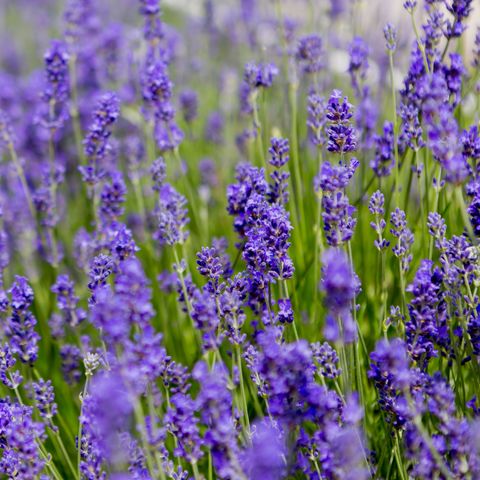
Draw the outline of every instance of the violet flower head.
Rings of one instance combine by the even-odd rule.
[[[303,37],[298,42],[295,53],[295,57],[301,69],[304,73],[311,74],[318,72],[323,68],[323,58],[324,53],[323,48],[323,43],[321,37],[315,34],[311,34]]]
[[[251,445],[242,454],[241,463],[249,480],[255,480],[259,479],[268,480],[276,480],[284,477],[286,470],[286,466],[284,460],[288,454],[285,439],[280,429],[276,428],[266,420],[256,424],[252,428],[253,435]]]
[[[218,314],[217,307],[214,299],[209,292],[204,292],[196,291],[193,295],[191,316],[195,326],[199,331],[202,337],[202,346],[205,351],[214,350],[218,348],[222,338],[216,334],[220,324],[220,320]]]
[[[392,122],[386,121],[383,130],[383,135],[374,135],[375,147],[375,158],[370,162],[370,166],[378,177],[384,177],[389,176],[395,164],[394,151],[393,153],[394,145],[394,134]]]
[[[168,430],[175,436],[178,445],[174,451],[176,457],[184,458],[188,462],[196,462],[203,456],[202,447],[203,441],[200,435],[199,420],[196,416],[196,403],[188,394],[178,393],[171,397],[170,402],[170,406],[167,411],[164,420]]]
[[[53,386],[51,380],[47,380],[39,379],[38,381],[32,383],[32,389],[35,405],[46,425],[55,430],[56,428],[52,421],[57,412],[57,405],[55,402],[55,396]]]
[[[249,63],[245,66],[243,79],[249,86],[253,90],[261,88],[268,88],[272,86],[274,78],[278,75],[279,71],[277,67],[273,64],[259,64]]]
[[[469,130],[463,130],[460,140],[462,145],[462,152],[463,156],[467,159],[476,161],[480,160],[480,133],[479,129],[477,125],[473,125]]]
[[[400,107],[400,114],[402,121],[400,129],[399,144],[399,149],[403,152],[407,146],[416,152],[418,152],[421,148],[425,146],[425,143],[422,136],[423,132],[419,117],[419,109],[412,104],[404,104],[402,103]]]
[[[153,190],[160,191],[165,181],[167,175],[166,172],[166,165],[165,161],[163,157],[159,157],[155,160],[154,160],[150,168],[150,172],[153,182]]]
[[[171,99],[172,95],[173,84],[169,79],[167,67],[163,62],[154,62],[147,65],[142,72],[142,94],[144,102],[153,108],[160,108]]]
[[[36,361],[38,354],[38,344],[40,337],[34,329],[37,322],[36,318],[29,310],[34,298],[33,290],[28,283],[26,278],[19,276],[15,276],[15,280],[10,290],[12,311],[10,316],[7,321],[5,333],[10,342],[12,353],[17,354],[20,360],[24,363],[32,364]]]
[[[397,41],[397,31],[396,27],[392,24],[388,22],[385,26],[383,31],[386,42],[386,49],[392,52],[396,51]]]
[[[68,63],[69,57],[66,44],[59,40],[53,40],[49,49],[44,56],[46,83],[46,89],[44,92],[44,99],[48,102],[62,102],[68,97],[69,89],[69,84]]]
[[[144,24],[143,35],[146,40],[153,43],[163,38],[164,34],[164,31],[160,16],[161,16],[161,11],[160,2],[156,0],[139,0],[140,6],[139,12],[144,16]]]
[[[67,40],[75,44],[75,47],[78,48],[78,42],[80,38],[88,35],[95,31],[98,27],[98,19],[93,0],[68,0],[65,8],[64,19],[66,24],[65,33]]]
[[[480,27],[477,27],[477,29],[474,42],[473,57],[472,64],[473,66],[478,68],[480,65]]]
[[[288,139],[271,137],[271,145],[268,151],[270,155],[269,163],[276,168],[280,168],[286,164],[289,160],[289,156],[290,148]]]
[[[447,21],[446,30],[446,38],[453,38],[460,37],[466,28],[465,21],[469,16],[473,8],[472,4],[472,0],[452,0],[451,2],[447,2],[446,5],[447,10],[452,14],[453,20],[451,21]]]
[[[450,340],[447,323],[447,308],[443,298],[443,293],[441,289],[443,281],[443,274],[439,268],[434,268],[431,260],[423,260],[415,276],[414,282],[407,287],[407,292],[412,293],[413,297],[408,306],[410,318],[405,324],[407,350],[412,359],[425,371],[431,358],[438,355],[437,348],[449,354]]]
[[[370,225],[376,233],[378,238],[374,242],[375,247],[380,251],[386,250],[390,244],[390,242],[384,238],[384,233],[386,226],[386,222],[383,217],[385,212],[384,205],[385,198],[383,194],[379,189],[373,193],[370,199],[368,207],[370,212],[375,216],[375,222],[371,222]]]
[[[33,420],[33,408],[5,401],[0,404],[0,417],[2,420],[2,456],[0,460],[0,473],[9,478],[20,478],[28,480],[39,478],[45,464],[40,452],[38,441],[43,435],[43,426]]]
[[[411,247],[414,241],[414,236],[410,229],[407,226],[406,213],[397,207],[391,214],[390,221],[392,225],[390,231],[393,236],[398,239],[392,248],[394,255],[399,259],[403,273],[408,271],[413,257],[411,253]]]
[[[355,37],[349,47],[349,55],[350,57],[348,71],[350,75],[353,88],[357,93],[357,95],[361,93],[361,84],[366,76],[369,65],[368,62],[369,48],[365,41],[360,37]]]
[[[77,326],[81,321],[85,319],[85,312],[81,309],[77,307],[79,299],[75,294],[74,289],[74,283],[70,279],[68,275],[59,275],[55,283],[51,288],[51,291],[57,295],[57,305],[63,314],[65,322],[73,328]]]
[[[321,289],[325,295],[325,304],[329,312],[326,323],[325,337],[330,341],[341,341],[346,343],[350,343],[354,341],[356,337],[356,327],[351,313],[353,308],[355,308],[354,302],[360,288],[360,284],[358,278],[353,270],[345,253],[340,250],[331,248],[326,250],[322,258],[322,272]]]
[[[247,264],[247,269],[252,278],[258,283],[258,289],[263,290],[270,281],[274,283],[278,280],[284,280],[292,277],[294,270],[293,263],[289,256],[288,251],[290,244],[290,233],[293,228],[290,221],[289,214],[282,205],[277,204],[269,205],[266,200],[256,197],[252,197],[247,204],[247,214],[252,215],[252,225],[246,232],[246,240],[242,256]]]
[[[91,123],[84,141],[84,151],[88,161],[88,165],[79,167],[85,182],[94,185],[105,175],[105,171],[100,163],[104,158],[111,147],[108,141],[112,132],[112,127],[119,117],[120,111],[120,101],[118,96],[114,92],[110,92],[103,95],[98,102],[94,110]]]
[[[12,368],[16,365],[16,360],[14,356],[8,343],[6,343],[0,346],[0,379],[3,384],[8,388],[13,389],[17,388],[21,383],[23,379],[18,370],[12,372]]]
[[[158,241],[161,246],[166,245],[173,245],[179,243],[184,243],[188,237],[189,233],[186,227],[189,221],[188,215],[188,211],[186,207],[187,201],[184,196],[177,192],[170,184],[166,183],[158,191],[158,201],[157,206],[154,212],[157,220],[157,229],[154,234],[154,239]]]
[[[215,247],[202,247],[201,251],[197,253],[197,268],[200,274],[208,279],[206,287],[211,294],[218,295],[220,292],[220,280],[225,271],[224,263],[220,253]]]
[[[325,128],[327,121],[326,112],[327,104],[324,98],[314,92],[308,95],[308,100],[307,113],[308,111],[307,125],[309,129],[309,137],[315,146],[321,147],[326,143]]]
[[[348,101],[347,97],[342,97],[342,93],[338,90],[334,90],[331,95],[328,102],[326,113],[328,121],[327,133],[328,139],[328,150],[331,152],[342,154],[356,150],[357,144],[356,134],[354,129],[351,125],[351,119],[353,115],[352,110],[352,106]]]
[[[197,409],[201,414],[201,420],[206,427],[203,442],[212,454],[213,465],[219,478],[239,478],[243,476],[238,459],[239,451],[236,440],[236,434],[231,412],[231,404],[232,400],[230,392],[227,387],[227,372],[223,364],[217,364],[212,372],[208,372],[208,366],[204,362],[200,362],[195,365],[193,372],[193,378],[200,384],[200,391],[197,397]]]
[[[198,98],[197,94],[194,90],[186,89],[181,92],[179,97],[180,105],[181,110],[183,118],[186,123],[192,123],[197,116],[198,112]]]
[[[318,373],[324,377],[330,379],[335,379],[341,374],[341,370],[338,365],[339,363],[339,358],[336,350],[327,342],[322,343],[315,343],[311,345],[313,357],[318,365]]]
[[[126,386],[118,371],[113,371],[109,372],[101,372],[94,377],[91,382],[88,408],[84,409],[81,421],[88,424],[86,431],[88,435],[90,429],[97,443],[101,456],[109,460],[113,463],[116,455],[122,455],[118,433],[128,427],[130,416],[132,412],[132,406]]]
[[[410,386],[413,374],[410,369],[410,365],[405,344],[402,340],[396,338],[389,342],[383,339],[378,342],[374,351],[370,354],[371,361],[370,368],[368,372],[368,376],[374,383],[379,395],[379,402],[380,408],[386,413],[386,421],[391,424],[394,428],[402,428],[408,419],[405,415],[409,415],[405,405],[405,400],[401,392]]]
[[[354,229],[356,225],[356,220],[352,215],[357,211],[354,207],[350,205],[348,197],[344,192],[358,165],[358,161],[353,158],[349,165],[341,164],[338,166],[333,166],[328,162],[322,163],[322,168],[319,174],[315,179],[315,190],[323,190],[322,202],[324,227],[327,243],[331,246],[338,246],[350,240],[353,235]]]
[[[110,181],[104,184],[101,192],[100,201],[100,213],[102,220],[106,223],[115,221],[123,214],[124,210],[123,206],[127,192],[127,189],[122,175],[119,171],[115,171],[110,174]]]
[[[219,145],[223,144],[224,140],[224,135],[225,119],[223,114],[219,111],[214,111],[208,116],[207,121],[205,127],[205,139],[210,142],[214,144]]]
[[[285,299],[278,299],[278,312],[277,317],[278,321],[282,324],[287,323],[293,323],[294,319],[294,313],[292,307],[291,300],[287,298]]]

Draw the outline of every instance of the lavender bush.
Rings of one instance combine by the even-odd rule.
[[[372,30],[359,21],[360,1],[296,0],[293,10],[287,0],[201,1],[201,16],[155,0],[41,0],[0,1],[0,251],[0,476],[7,479],[140,480],[245,480],[480,479],[480,69],[480,29],[472,43],[465,40],[480,12],[480,4],[472,0],[404,1],[403,10]]]

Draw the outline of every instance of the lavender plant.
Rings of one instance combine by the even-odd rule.
[[[0,1],[0,466],[0,477],[15,480],[214,480],[479,479],[480,475],[480,126],[480,33],[471,31],[480,6],[472,0],[404,1],[402,11],[388,13],[384,26],[367,27],[360,19],[373,2],[297,0],[242,0],[193,2],[198,11],[164,0]]]

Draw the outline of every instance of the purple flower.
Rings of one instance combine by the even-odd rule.
[[[261,88],[268,88],[272,86],[274,78],[278,75],[279,72],[277,67],[273,64],[261,64],[248,63],[245,67],[244,74],[243,78],[250,88],[254,90]]]
[[[19,372],[20,371],[10,371],[16,365],[16,360],[14,356],[11,351],[9,344],[5,342],[0,348],[0,379],[4,385],[9,388],[14,389],[19,386],[23,379]]]
[[[40,337],[34,329],[37,322],[36,318],[28,309],[33,301],[33,291],[29,285],[26,278],[19,276],[15,276],[15,280],[10,290],[12,311],[10,316],[7,321],[5,333],[10,342],[12,353],[17,354],[20,360],[24,363],[32,364],[36,361],[38,354],[38,342]]]
[[[285,439],[281,432],[266,420],[256,423],[252,428],[253,434],[250,446],[242,453],[241,462],[244,470],[249,480],[256,480],[260,479],[269,480],[276,480],[284,477],[286,470],[285,459],[288,455]]]
[[[144,102],[154,108],[161,108],[163,104],[169,101],[172,96],[173,83],[169,79],[167,67],[163,62],[153,62],[146,66],[142,73],[142,94]]]
[[[322,202],[324,226],[327,242],[331,246],[338,246],[350,240],[353,234],[356,223],[356,219],[353,218],[356,209],[350,205],[348,197],[344,192],[358,165],[357,159],[353,159],[349,165],[341,164],[337,167],[332,166],[329,162],[323,163],[320,174],[315,179],[315,190],[321,189],[323,191]]]
[[[172,246],[178,243],[184,243],[188,237],[189,233],[186,227],[189,221],[188,215],[188,211],[186,207],[187,201],[184,196],[179,193],[170,184],[166,183],[158,190],[158,201],[157,206],[154,212],[157,220],[157,229],[154,234],[154,238],[158,241],[161,246],[166,245]]]
[[[197,404],[197,409],[200,413],[202,422],[206,427],[203,442],[211,453],[214,467],[219,478],[238,478],[243,476],[238,459],[239,451],[236,439],[236,434],[231,413],[232,397],[227,387],[226,370],[223,364],[217,364],[212,372],[208,372],[208,366],[204,362],[200,362],[195,365],[193,372],[193,378],[200,384],[200,391],[196,400]]]
[[[205,351],[217,349],[220,343],[221,343],[222,337],[217,335],[217,331],[220,324],[220,320],[218,314],[217,307],[214,299],[209,292],[205,292],[195,291],[192,301],[192,307],[191,316],[195,326],[201,334],[202,338],[202,345]]]
[[[174,435],[178,443],[178,447],[174,451],[174,456],[183,458],[188,462],[197,462],[203,455],[201,448],[203,441],[200,436],[199,421],[196,415],[196,402],[188,395],[177,393],[170,400],[170,406],[168,409],[164,420],[168,430]]]
[[[411,321],[405,322],[406,340],[408,353],[422,369],[426,369],[431,358],[439,355],[436,346],[448,355],[451,349],[450,344],[449,330],[447,324],[447,306],[443,299],[442,285],[444,276],[439,268],[433,268],[433,263],[428,260],[423,260],[415,276],[414,282],[407,287],[407,292],[412,293],[413,297],[408,306]]]
[[[268,151],[270,155],[269,163],[276,168],[280,168],[286,164],[289,160],[289,154],[290,148],[288,139],[271,137],[271,145]]]
[[[328,139],[328,151],[341,154],[354,151],[356,150],[357,143],[355,130],[351,125],[350,121],[353,115],[352,110],[352,106],[348,101],[347,97],[342,97],[342,93],[338,90],[334,90],[329,99],[327,107],[326,114],[328,121],[327,133]]]
[[[350,343],[354,341],[356,337],[356,328],[351,312],[354,307],[355,298],[360,288],[360,284],[358,278],[353,270],[347,257],[343,251],[331,248],[325,251],[322,260],[322,272],[321,289],[325,295],[325,304],[329,312],[326,325],[325,337],[330,341],[342,341],[346,343]]]
[[[278,299],[278,311],[277,318],[279,322],[283,324],[286,323],[292,323],[294,320],[294,314],[291,303],[290,299]]]
[[[100,213],[104,222],[112,222],[118,219],[123,214],[124,210],[123,205],[125,201],[125,197],[127,193],[127,189],[121,173],[117,171],[113,171],[110,176],[110,182],[104,184],[101,192],[100,203]]]
[[[386,46],[387,50],[393,52],[396,50],[397,42],[397,32],[396,28],[393,24],[389,23],[388,22],[385,26],[383,31],[386,42]]]
[[[84,141],[84,152],[88,159],[88,165],[79,167],[81,173],[85,182],[92,185],[96,184],[105,174],[104,168],[102,167],[101,162],[111,148],[109,141],[112,127],[118,118],[120,111],[120,102],[118,96],[114,93],[110,92],[103,95],[98,102],[95,108],[87,135]]]
[[[57,412],[57,405],[55,402],[55,396],[52,381],[40,379],[38,381],[32,383],[32,391],[35,405],[46,425],[55,430],[56,428],[52,421]]]
[[[420,122],[418,108],[413,105],[408,105],[402,104],[400,107],[400,114],[402,121],[400,129],[399,146],[400,151],[404,151],[407,146],[416,152],[425,145],[422,137],[423,131]]]
[[[302,37],[298,42],[295,54],[295,58],[303,72],[308,74],[315,73],[321,70],[323,66],[323,59],[322,59],[324,52],[322,39],[316,33]]]
[[[159,157],[153,162],[150,168],[150,171],[154,185],[153,186],[153,190],[160,191],[165,181],[166,177],[166,165],[165,161],[163,157]]]
[[[68,64],[69,56],[67,52],[67,48],[65,44],[59,40],[53,40],[51,43],[50,49],[46,52],[44,57],[46,81],[47,83],[46,90],[44,93],[44,97],[47,102],[52,101],[59,102],[64,100],[68,95],[69,89]]]
[[[414,236],[410,229],[407,226],[406,216],[405,212],[398,208],[396,208],[391,214],[390,220],[392,227],[390,230],[393,236],[397,238],[397,243],[392,248],[393,253],[400,260],[402,271],[407,272],[413,257],[410,251],[412,245],[414,241]]]
[[[331,379],[335,379],[341,374],[341,370],[338,366],[339,360],[336,350],[332,347],[326,342],[322,343],[315,343],[311,345],[313,358],[314,358],[318,365],[318,370],[319,374],[326,378]]]
[[[446,3],[447,9],[453,16],[453,22],[447,21],[446,37],[451,38],[460,37],[466,28],[466,26],[463,22],[467,19],[470,14],[472,10],[472,0],[452,0],[452,2]]]
[[[205,128],[205,139],[210,142],[219,145],[223,144],[224,138],[224,130],[225,120],[223,114],[219,111],[214,111],[208,116]]]
[[[385,227],[386,229],[386,222],[383,216],[385,212],[384,207],[384,201],[385,201],[383,193],[378,190],[372,194],[369,203],[369,210],[375,217],[375,222],[371,222],[370,225],[375,231],[378,237],[374,242],[374,244],[379,251],[385,250],[390,245],[389,241],[383,238]]]
[[[183,118],[186,123],[192,123],[197,116],[198,112],[198,99],[196,91],[186,89],[182,91],[179,96],[180,106],[182,113]]]
[[[395,165],[395,161],[393,152],[394,146],[394,138],[393,123],[386,121],[383,130],[383,135],[374,135],[375,147],[375,158],[370,162],[370,166],[378,177],[382,177],[389,176],[392,170]]]
[[[360,94],[361,90],[361,84],[366,76],[369,65],[368,62],[369,48],[365,41],[360,37],[355,37],[349,47],[349,54],[350,58],[348,70],[351,78],[352,85],[357,94]]]
[[[73,328],[77,326],[85,317],[85,312],[77,306],[79,299],[74,292],[74,283],[70,279],[68,275],[60,275],[57,279],[56,283],[51,287],[51,291],[57,295],[57,306],[63,313],[65,322]]]
[[[307,125],[309,129],[309,137],[314,144],[315,145],[320,147],[324,145],[326,141],[325,132],[325,128],[327,121],[326,112],[327,104],[324,99],[324,98],[315,93],[311,93],[308,97],[308,105],[307,110],[308,112]]]
[[[41,424],[37,423],[33,420],[33,408],[6,401],[2,401],[0,405],[1,433],[2,437],[2,456],[0,460],[0,473],[10,478],[21,478],[27,480],[32,480],[39,478],[45,464],[39,449],[38,440],[43,436],[43,429]]]
[[[412,380],[413,374],[410,370],[408,358],[404,342],[397,338],[390,342],[381,339],[377,344],[374,352],[371,353],[370,357],[372,361],[368,373],[369,378],[373,381],[379,394],[379,405],[386,415],[386,421],[391,424],[396,428],[402,428],[407,420],[408,411],[406,411],[405,400],[401,392],[408,388]]]

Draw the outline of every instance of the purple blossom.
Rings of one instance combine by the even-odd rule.
[[[361,84],[365,79],[369,66],[368,62],[369,48],[365,41],[360,37],[355,37],[349,47],[349,55],[350,57],[348,71],[350,75],[352,86],[358,95],[361,91]]]
[[[244,74],[243,78],[250,88],[254,90],[261,88],[268,88],[272,86],[274,78],[278,75],[279,72],[277,67],[273,64],[260,64],[248,63],[245,67]]]
[[[382,177],[389,176],[395,165],[395,161],[393,152],[394,146],[394,138],[393,123],[386,121],[383,130],[383,135],[374,135],[375,149],[375,158],[370,162],[370,166],[378,177]]]
[[[255,480],[261,478],[265,480],[275,480],[284,476],[286,472],[286,466],[284,460],[288,454],[285,439],[279,430],[265,420],[253,426],[253,436],[251,445],[242,453],[242,464],[249,480]]]
[[[5,333],[10,343],[12,353],[17,354],[20,360],[24,363],[33,364],[36,360],[38,356],[38,344],[40,337],[34,329],[37,321],[33,314],[28,310],[32,303],[34,296],[33,291],[28,283],[26,278],[19,276],[15,276],[15,280],[10,290],[12,311],[10,316],[7,321]]]
[[[186,123],[192,123],[197,116],[198,112],[198,100],[197,93],[192,90],[183,90],[179,96],[180,106],[183,118]]]
[[[271,137],[271,145],[268,151],[270,155],[269,163],[276,168],[280,168],[289,162],[289,154],[290,148],[288,139]]]
[[[358,278],[353,270],[347,257],[341,250],[331,248],[325,251],[322,260],[322,272],[321,289],[325,295],[325,304],[328,310],[328,316],[326,322],[325,337],[330,341],[341,341],[346,343],[350,343],[354,341],[356,337],[356,325],[353,320],[352,313],[354,307],[355,297],[359,291],[360,285]]]
[[[295,57],[301,69],[305,73],[310,74],[318,72],[323,68],[323,55],[324,55],[322,39],[317,34],[312,34],[300,38],[297,45],[295,53]]]
[[[178,243],[184,243],[188,237],[189,233],[186,227],[189,221],[188,215],[188,211],[186,207],[187,201],[184,196],[179,193],[170,184],[166,183],[158,190],[158,201],[157,206],[154,212],[157,220],[157,229],[154,235],[154,239],[158,241],[161,246],[166,245],[172,246]]]
[[[356,150],[357,143],[355,130],[351,125],[351,119],[353,115],[352,110],[352,106],[348,101],[347,97],[342,97],[342,93],[335,89],[329,99],[326,112],[328,123],[327,131],[328,143],[328,150],[331,152],[342,154]]]
[[[200,390],[197,400],[197,408],[201,413],[201,421],[207,428],[203,441],[211,453],[214,467],[219,478],[236,478],[243,475],[239,462],[239,450],[236,441],[236,434],[231,413],[231,395],[227,387],[225,366],[217,364],[213,372],[209,372],[205,363],[200,362],[195,365],[193,372],[193,377],[200,385]]]
[[[324,145],[326,141],[325,132],[325,128],[327,121],[326,112],[327,104],[322,97],[315,93],[311,93],[308,97],[308,105],[307,110],[308,116],[307,121],[307,125],[309,129],[309,137],[314,144],[315,145],[320,147]]]
[[[396,244],[392,248],[394,255],[399,259],[403,273],[404,272],[408,271],[413,257],[410,251],[412,245],[414,241],[414,236],[410,229],[407,226],[406,216],[405,212],[398,208],[396,208],[391,214],[390,221],[392,225],[390,232],[393,236],[397,238]]]

